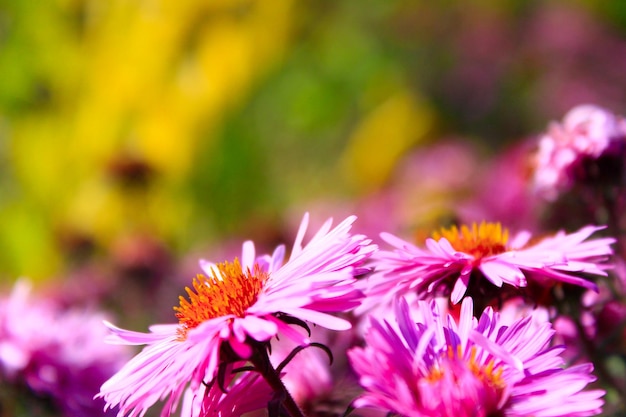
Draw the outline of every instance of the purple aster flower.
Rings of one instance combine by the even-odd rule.
[[[332,220],[328,220],[304,248],[302,243],[308,224],[308,215],[304,216],[289,259],[284,263],[285,247],[280,245],[272,255],[256,256],[254,244],[249,241],[244,243],[241,261],[225,262],[217,265],[206,261],[199,263],[203,272],[195,278],[192,289],[186,289],[190,300],[180,297],[180,306],[175,307],[178,324],[152,326],[148,334],[124,330],[108,324],[112,332],[110,340],[115,343],[147,345],[142,351],[101,387],[101,395],[109,406],[120,405],[119,415],[141,415],[158,400],[167,398],[163,415],[169,415],[176,405],[189,382],[192,390],[197,390],[201,383],[210,383],[216,376],[219,367],[227,360],[232,361],[251,357],[254,343],[268,341],[279,332],[301,344],[308,343],[307,338],[288,324],[294,321],[307,321],[334,330],[345,330],[351,327],[350,322],[327,313],[345,311],[360,305],[363,293],[356,288],[354,275],[361,272],[360,266],[376,248],[366,236],[349,234],[355,217],[350,217],[331,230]]]
[[[35,397],[53,406],[50,413],[75,417],[103,415],[104,401],[93,401],[101,384],[118,370],[131,355],[127,346],[111,346],[103,342],[107,330],[101,326],[104,314],[83,310],[62,308],[52,299],[31,295],[31,287],[28,282],[21,280],[16,283],[10,297],[0,300],[0,378],[6,390],[10,386],[24,386],[33,394],[31,398],[10,398],[17,402],[23,401],[26,408],[35,407],[34,413],[40,413]],[[11,414],[10,405],[3,403],[3,412]]]
[[[404,299],[395,305],[397,322],[382,321],[372,318],[366,346],[353,348],[347,354],[366,392],[353,403],[358,407],[371,407],[390,411],[403,416],[485,417],[492,416],[520,417],[524,416],[591,416],[601,413],[603,390],[584,391],[585,387],[594,380],[591,363],[563,369],[562,347],[549,347],[554,332],[548,322],[533,326],[531,317],[523,318],[507,326],[500,321],[498,313],[487,307],[478,320],[473,316],[473,302],[468,296],[462,303],[459,321],[440,315],[435,303],[421,302],[414,321]]]
[[[450,294],[452,304],[456,304],[467,294],[484,298],[490,288],[501,287],[505,284],[512,287],[526,287],[528,279],[540,285],[561,282],[596,290],[596,284],[580,276],[584,274],[605,276],[608,266],[603,263],[612,253],[611,245],[616,240],[612,238],[587,239],[602,227],[587,226],[572,234],[561,232],[539,240],[531,241],[531,233],[524,231],[519,233],[509,242],[507,230],[498,223],[483,223],[479,225],[452,227],[435,233],[425,241],[425,247],[419,247],[385,232],[380,236],[396,249],[392,251],[378,251],[374,258],[375,271],[363,284],[368,298],[363,310],[374,305],[390,301],[394,296],[414,289],[422,299],[427,295]]]

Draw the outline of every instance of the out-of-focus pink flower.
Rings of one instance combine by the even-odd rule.
[[[356,288],[354,274],[360,272],[360,266],[376,248],[364,235],[351,235],[350,230],[355,217],[349,217],[333,229],[331,220],[327,221],[304,248],[302,243],[308,224],[308,215],[304,216],[288,261],[284,262],[285,247],[280,245],[272,255],[256,256],[254,244],[249,241],[244,243],[241,261],[227,262],[217,265],[201,260],[202,273],[194,281],[193,290],[187,289],[189,301],[180,296],[180,306],[176,308],[179,324],[152,326],[148,334],[124,330],[109,324],[112,334],[109,340],[115,343],[149,345],[102,386],[100,394],[110,406],[120,405],[119,415],[139,416],[157,401],[168,397],[163,414],[168,415],[176,406],[186,386],[191,382],[191,389],[196,390],[214,379],[226,351],[238,358],[249,358],[253,352],[249,341],[267,342],[279,332],[300,344],[308,342],[302,334],[288,325],[292,318],[308,321],[333,330],[345,330],[351,327],[350,322],[327,313],[349,310],[359,305],[363,294]]]
[[[102,325],[104,314],[85,310],[62,309],[51,299],[37,297],[30,294],[31,286],[27,281],[21,280],[16,283],[10,297],[0,300],[0,366],[3,383],[25,384],[38,396],[50,399],[54,405],[64,416],[94,416],[103,415],[104,401],[92,399],[97,393],[100,385],[123,365],[132,352],[125,346],[112,346],[103,342],[107,331]]]
[[[525,300],[521,297],[515,297],[508,300],[506,300],[498,311],[500,323],[508,325],[520,319],[531,316],[533,325],[539,326],[546,322],[550,321],[553,312],[549,307],[541,306],[532,306]]]
[[[594,336],[600,345],[605,340],[606,350],[607,353],[620,354],[626,351],[626,305],[620,300],[611,300],[603,305],[601,309],[594,315],[595,327],[595,332]]]
[[[478,297],[484,295],[489,286],[501,287],[505,284],[514,287],[525,287],[528,279],[543,285],[555,282],[563,282],[596,290],[596,284],[579,276],[581,273],[604,276],[608,267],[604,262],[612,252],[611,245],[616,240],[612,238],[587,239],[602,227],[587,226],[572,234],[567,234],[562,231],[533,243],[529,232],[520,232],[509,242],[507,230],[498,223],[483,223],[479,225],[456,227],[441,230],[425,240],[425,247],[419,247],[388,233],[381,234],[382,239],[395,248],[391,251],[381,250],[373,257],[374,273],[361,284],[368,297],[360,309],[362,311],[410,291],[416,291],[421,298],[442,294],[450,294],[452,303],[456,304],[467,294]]]
[[[574,108],[567,113],[561,123],[552,123],[545,134],[539,140],[534,178],[535,187],[539,193],[549,200],[554,200],[560,192],[569,188],[575,181],[573,169],[585,158],[596,159],[609,150],[612,142],[624,142],[626,138],[626,121],[607,110],[594,105],[581,105]]]
[[[421,302],[417,323],[402,299],[396,306],[396,322],[372,319],[366,346],[353,348],[347,353],[366,393],[355,401],[356,407],[372,407],[390,411],[406,417],[440,416],[447,417],[483,417],[497,415],[512,417],[534,416],[589,416],[601,413],[603,390],[584,391],[585,386],[595,380],[591,363],[563,369],[562,348],[549,346],[554,332],[548,322],[534,327],[530,316],[507,326],[501,324],[498,314],[487,308],[477,320],[473,315],[472,301],[469,297],[463,300],[459,322],[440,314],[434,303]]]
[[[619,355],[626,351],[626,306],[623,301],[623,293],[619,293],[619,284],[613,282],[614,286],[601,285],[598,292],[586,291],[581,298],[580,308],[576,309],[576,316],[568,315],[561,315],[555,318],[554,323],[556,341],[566,346],[564,357],[570,361],[578,361],[590,359],[594,361],[599,360],[598,355],[604,356],[609,355]]]

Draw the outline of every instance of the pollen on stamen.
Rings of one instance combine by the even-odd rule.
[[[502,227],[500,223],[492,223],[483,221],[478,225],[474,223],[469,227],[463,224],[459,229],[456,225],[449,228],[443,228],[433,233],[431,238],[438,240],[442,238],[446,238],[455,250],[470,254],[478,259],[488,256],[495,255],[507,251],[508,234],[508,230]]]
[[[180,324],[179,331],[180,339],[184,340],[189,330],[194,328],[203,322],[217,317],[230,316],[243,317],[250,306],[256,302],[257,297],[268,277],[267,273],[259,269],[258,265],[254,266],[253,270],[248,269],[244,272],[237,258],[232,263],[226,262],[218,264],[209,277],[199,273],[193,280],[193,289],[185,287],[189,300],[180,295],[179,300],[180,306],[173,307]]]

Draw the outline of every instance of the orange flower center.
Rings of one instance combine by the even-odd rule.
[[[438,240],[442,238],[446,238],[455,250],[469,254],[478,259],[488,256],[499,254],[506,251],[506,244],[508,240],[508,230],[503,228],[500,223],[488,223],[483,221],[480,225],[473,223],[471,229],[463,224],[460,229],[456,225],[449,228],[443,228],[439,231],[432,234],[433,239]]]
[[[188,331],[196,327],[203,322],[211,319],[228,315],[243,317],[248,309],[255,301],[269,275],[263,271],[255,264],[252,272],[248,268],[245,272],[236,258],[233,263],[227,262],[221,263],[216,266],[217,271],[213,268],[211,278],[199,273],[193,280],[193,290],[188,287],[184,288],[189,296],[189,301],[182,296],[179,297],[180,306],[174,307],[180,326],[179,331],[181,339],[185,339]]]

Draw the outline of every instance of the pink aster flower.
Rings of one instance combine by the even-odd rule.
[[[575,417],[596,415],[601,413],[603,390],[584,391],[585,386],[594,380],[591,363],[565,368],[560,355],[562,347],[549,347],[553,332],[548,322],[534,327],[530,317],[519,320],[508,326],[501,324],[498,314],[488,307],[477,320],[473,315],[472,299],[468,297],[462,303],[459,321],[455,322],[451,316],[443,317],[433,303],[422,302],[416,320],[412,318],[407,304],[402,300],[396,304],[396,323],[372,319],[366,346],[350,349],[348,356],[366,392],[353,403],[358,407],[371,407],[390,411],[406,417],[442,416],[446,417],[529,416]]]
[[[552,123],[547,131],[539,140],[534,181],[536,190],[549,200],[554,200],[558,195],[559,191],[569,188],[576,179],[575,167],[579,165],[586,159],[596,159],[610,150],[613,144],[622,143],[626,140],[626,121],[607,110],[593,105],[581,105],[574,108],[567,113],[561,123]]]
[[[301,344],[307,343],[307,338],[287,324],[294,320],[307,321],[334,330],[345,330],[351,327],[351,322],[328,313],[349,310],[359,305],[363,293],[356,288],[354,274],[360,272],[360,265],[377,247],[362,235],[351,235],[350,230],[355,217],[350,217],[331,230],[332,220],[328,220],[303,248],[302,243],[308,224],[308,215],[304,216],[288,261],[284,261],[285,247],[280,245],[272,255],[256,256],[253,242],[244,242],[241,260],[216,264],[204,261],[199,264],[204,272],[195,278],[192,289],[186,289],[190,300],[180,297],[180,306],[175,307],[178,324],[152,326],[148,334],[124,330],[108,324],[112,332],[110,340],[115,343],[147,345],[142,351],[101,387],[101,395],[109,406],[120,405],[119,415],[141,415],[158,400],[167,398],[163,414],[167,416],[176,406],[185,388],[189,383],[193,390],[213,380],[225,358],[244,359],[251,357],[253,343],[268,341],[279,332]]]
[[[603,263],[612,253],[610,245],[616,241],[612,238],[587,239],[602,227],[587,226],[572,234],[560,233],[532,242],[530,233],[525,231],[519,233],[509,241],[508,232],[498,223],[484,223],[473,224],[471,228],[466,226],[443,229],[425,240],[425,247],[419,247],[388,233],[381,234],[382,239],[395,248],[391,251],[380,250],[374,257],[375,272],[362,284],[368,298],[361,311],[381,302],[388,302],[397,294],[401,295],[409,291],[416,291],[421,298],[442,293],[449,294],[453,304],[457,304],[466,294],[484,298],[489,295],[490,290],[506,285],[517,288],[527,286],[528,279],[540,285],[561,282],[596,290],[596,284],[580,276],[584,274],[605,276],[608,266]]]
[[[14,415],[16,410],[11,409],[11,404],[21,409],[22,413],[41,413],[39,400],[43,401],[52,414],[76,417],[105,416],[102,411],[104,404],[102,400],[94,401],[100,385],[118,370],[129,357],[131,353],[128,347],[107,345],[103,341],[107,330],[100,324],[105,317],[102,313],[88,310],[63,308],[53,299],[31,293],[31,284],[23,279],[16,283],[10,296],[0,299],[0,376],[4,399],[9,398],[12,387],[17,387],[18,396],[2,404],[2,415]],[[32,396],[23,399],[24,386]]]

